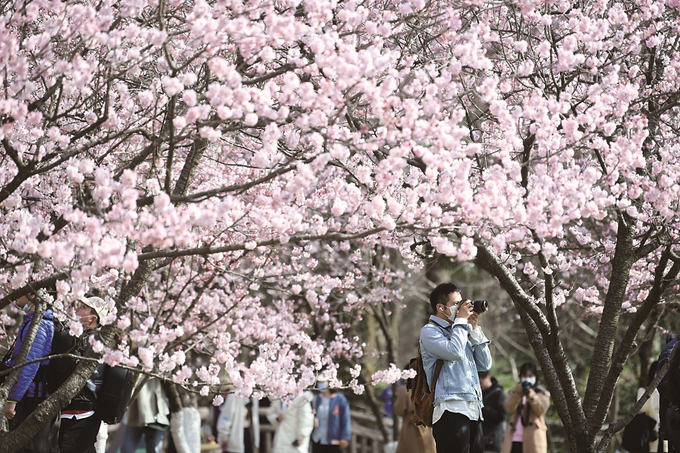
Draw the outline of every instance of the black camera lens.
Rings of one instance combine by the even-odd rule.
[[[477,313],[483,313],[487,311],[488,309],[488,302],[485,300],[475,300],[473,303],[473,311]]]
[[[532,388],[532,384],[530,382],[526,381],[521,381],[523,393],[524,395],[528,395],[531,388]]]

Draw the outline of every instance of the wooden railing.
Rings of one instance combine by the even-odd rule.
[[[348,453],[384,453],[384,444],[381,433],[378,430],[370,427],[376,423],[373,417],[357,411],[351,411],[352,425],[352,438],[349,446],[345,452]],[[260,453],[272,453],[273,439],[275,428],[270,424],[266,423],[262,423],[260,427]],[[266,409],[260,409],[261,415],[266,415]]]

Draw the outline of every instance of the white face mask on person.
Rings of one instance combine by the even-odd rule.
[[[531,386],[535,385],[536,381],[536,377],[535,376],[532,376],[528,377],[523,377],[521,378],[521,382],[528,382]]]
[[[449,307],[450,312],[448,316],[447,317],[451,322],[455,322],[456,317],[458,309],[458,306],[452,306],[454,307]]]
[[[445,306],[445,308],[449,310],[449,314],[445,315],[450,322],[455,322],[456,317],[458,309],[458,305],[453,305],[455,306]],[[440,311],[444,311],[444,307],[440,307]]]
[[[83,325],[86,326],[90,324],[93,321],[94,315],[89,315],[81,316],[77,315],[76,314],[75,319]]]

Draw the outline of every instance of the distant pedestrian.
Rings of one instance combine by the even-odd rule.
[[[143,437],[144,439],[145,453],[160,453],[164,438],[170,423],[169,417],[170,413],[169,402],[160,380],[153,378],[148,381],[140,390],[137,397],[128,409],[122,444],[121,453],[135,453]]]
[[[91,453],[95,451],[95,444],[100,431],[102,420],[94,411],[94,405],[96,401],[96,395],[103,382],[103,376],[104,364],[98,366],[83,388],[61,412],[61,425],[59,429],[59,453]],[[84,332],[76,341],[75,351],[81,354],[85,352],[89,346],[90,337],[96,334],[101,326],[100,321],[108,315],[107,303],[99,297],[83,297],[76,308],[76,315],[83,326]],[[75,360],[72,365],[75,370]]]
[[[629,453],[644,453],[657,452],[658,446],[659,402],[659,394],[656,388],[635,417],[625,428],[623,434],[622,448]],[[656,375],[658,363],[657,360],[650,365],[648,374],[646,379],[645,386],[638,388],[636,401],[640,399],[647,389]]]
[[[310,438],[314,425],[314,417],[312,407],[312,402],[315,396],[310,392],[304,392],[292,400],[290,404],[286,404],[279,400],[273,401],[267,412],[267,419],[276,429],[274,437],[272,453],[302,453],[309,452]]]
[[[500,452],[503,440],[505,416],[507,412],[504,406],[505,400],[505,394],[503,388],[493,376],[487,371],[479,373],[480,384],[482,389],[484,406],[482,410],[483,418],[482,424],[485,440],[485,451],[496,452]]]
[[[669,357],[670,363],[669,369],[666,375],[667,381],[666,389],[669,400],[669,408],[666,413],[667,431],[669,443],[675,451],[680,451],[680,351],[676,351]]]
[[[49,360],[42,362],[36,362],[24,366],[16,383],[10,391],[4,410],[5,416],[10,422],[10,430],[16,429],[49,395],[46,386],[46,371]],[[44,313],[36,334],[27,356],[26,362],[30,362],[49,355],[51,351],[54,332],[53,311],[47,308]],[[55,453],[59,451],[57,443],[58,438],[55,424],[57,416],[46,423],[42,428],[20,452],[25,453]],[[8,366],[17,366],[16,360],[28,333],[31,322],[35,313],[36,295],[27,296],[23,296],[17,301],[17,305],[22,309],[25,314],[24,319],[19,329],[16,342]]]
[[[432,428],[416,425],[412,420],[414,409],[411,400],[410,394],[405,385],[400,385],[397,389],[397,398],[394,407],[394,414],[403,417],[402,428],[397,448],[396,453],[436,453],[436,446],[432,432]]]
[[[658,385],[658,391],[660,396],[659,401],[659,434],[658,451],[661,452],[663,447],[663,441],[670,439],[668,432],[667,422],[666,418],[668,409],[670,406],[670,399],[668,381],[669,374],[667,373]],[[666,345],[662,350],[659,356],[658,363],[658,368],[661,369],[670,357],[673,351],[680,341],[678,335],[671,335]],[[668,453],[678,451],[672,442],[668,442]]]
[[[227,397],[221,408],[217,424],[217,428],[218,436],[217,441],[224,453],[255,453],[259,451],[260,439],[259,410],[259,403],[257,399],[248,397],[236,397],[234,393],[230,393]]]
[[[505,409],[512,414],[507,427],[501,453],[547,453],[547,427],[544,416],[550,406],[550,394],[547,389],[539,385],[537,369],[534,363],[526,362],[520,368],[520,382],[514,387],[510,391],[505,402]]]
[[[312,434],[312,440],[313,444],[312,453],[338,453],[348,447],[351,437],[351,420],[349,404],[346,397],[338,392],[331,391],[327,382],[318,382],[317,387],[320,391],[315,400],[315,428]]]

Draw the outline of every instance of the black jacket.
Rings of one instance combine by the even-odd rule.
[[[96,399],[96,395],[103,382],[103,378],[104,364],[100,364],[95,370],[93,374],[88,380],[80,391],[62,411],[70,411],[74,410],[83,411],[90,411],[95,409]],[[87,330],[76,341],[76,345],[73,352],[77,355],[84,355],[89,347],[89,337],[95,332],[92,330]],[[73,372],[78,364],[79,360],[75,359],[69,359],[70,366]]]
[[[499,384],[495,378],[492,378],[492,386],[483,391],[483,400],[484,406],[482,410],[483,416],[483,430],[485,438],[485,451],[500,451],[502,445],[504,433],[504,424],[506,413],[504,406],[505,398],[505,393],[503,387]]]

